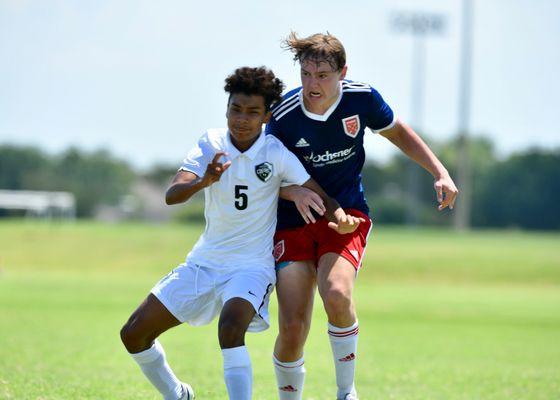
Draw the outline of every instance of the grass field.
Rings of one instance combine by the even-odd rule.
[[[362,400],[381,399],[423,400],[442,399],[504,399],[551,400],[560,397],[560,234],[494,231],[459,234],[443,230],[378,227],[371,236],[364,269],[360,274],[355,293],[360,321],[360,336],[357,385]],[[124,322],[155,282],[184,258],[203,226],[104,225],[93,223],[60,224],[4,221],[0,223],[0,399],[158,399],[120,343],[118,332]],[[177,376],[193,385],[200,400],[226,399],[215,324],[201,328],[181,326],[160,337]],[[307,379],[304,399],[334,400],[335,388],[333,370],[324,314],[317,300],[313,326],[306,350]],[[274,326],[265,333],[247,335],[253,363],[255,399],[277,399],[270,358],[276,331],[276,301],[271,304]]]

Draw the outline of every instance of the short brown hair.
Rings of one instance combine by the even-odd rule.
[[[283,40],[283,48],[291,51],[294,55],[294,61],[301,61],[309,60],[317,63],[324,62],[328,62],[335,71],[340,71],[346,64],[346,55],[344,47],[340,41],[334,36],[327,32],[327,34],[317,33],[305,38],[299,38],[296,32],[292,31],[287,39]]]
[[[233,74],[229,75],[225,80],[224,90],[231,95],[237,93],[242,93],[248,95],[261,95],[264,99],[266,111],[270,110],[272,104],[280,100],[282,92],[285,86],[281,80],[275,76],[271,70],[263,66],[259,67],[241,67],[236,69]]]

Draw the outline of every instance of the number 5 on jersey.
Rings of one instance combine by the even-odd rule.
[[[236,185],[235,188],[235,205],[236,209],[240,210],[244,210],[247,208],[248,204],[248,198],[247,194],[242,191],[248,190],[248,186],[244,185]]]

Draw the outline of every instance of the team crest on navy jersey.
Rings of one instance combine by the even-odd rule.
[[[342,118],[342,122],[345,134],[353,138],[355,138],[360,130],[360,122],[359,115],[354,115],[343,119]]]
[[[265,162],[255,166],[255,172],[257,176],[261,181],[266,182],[272,177],[273,173],[273,166],[270,162]]]

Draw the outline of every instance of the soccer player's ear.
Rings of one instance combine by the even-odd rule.
[[[345,78],[347,71],[347,65],[346,65],[342,68],[340,78],[340,80],[346,79]]]

